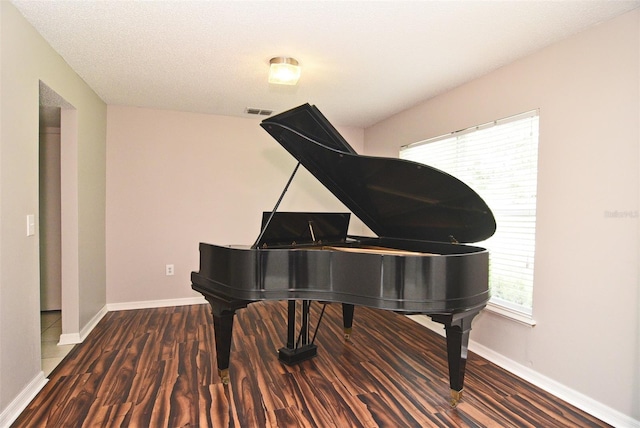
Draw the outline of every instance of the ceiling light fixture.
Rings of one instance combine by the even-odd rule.
[[[301,71],[298,61],[292,58],[284,57],[275,57],[270,60],[270,69],[268,82],[272,84],[296,85],[300,77]]]

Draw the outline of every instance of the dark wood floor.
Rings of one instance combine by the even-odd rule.
[[[260,302],[240,311],[236,316],[229,385],[223,386],[215,368],[215,350],[211,316],[206,305],[109,312],[81,345],[76,346],[50,377],[50,381],[15,422],[14,427],[323,427],[527,427],[602,427],[607,425],[521,380],[474,354],[469,355],[464,397],[456,408],[450,408],[444,339],[405,317],[393,313],[357,307],[352,340],[345,342],[342,335],[340,305],[329,305],[316,341],[319,346],[319,356],[293,367],[283,365],[277,359],[276,349],[283,345],[286,334],[286,304],[277,302]],[[317,319],[319,304],[312,311],[312,323]]]

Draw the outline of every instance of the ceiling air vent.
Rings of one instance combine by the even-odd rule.
[[[257,115],[268,116],[272,114],[274,112],[271,110],[262,109],[254,108],[247,108],[249,107],[245,108],[245,112],[246,114]]]

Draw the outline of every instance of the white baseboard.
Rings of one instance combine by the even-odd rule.
[[[80,338],[80,334],[78,333],[71,333],[67,334],[61,334],[59,339],[58,346],[74,344],[77,344],[82,342]]]
[[[18,417],[38,393],[46,384],[49,380],[45,377],[44,372],[40,371],[14,399],[0,415],[0,428],[8,428]]]
[[[203,296],[197,296],[199,297],[194,297],[174,299],[139,301],[134,302],[108,303],[106,306],[108,311],[128,310],[137,309],[142,309],[163,307],[178,306],[201,304],[207,303]]]
[[[108,311],[106,304],[101,309],[80,331],[80,342],[82,342],[95,327],[101,319],[105,316]]]
[[[640,428],[640,421],[632,418],[560,383],[510,359],[470,339],[469,350],[477,354],[504,369],[593,416],[615,427]],[[443,325],[433,321],[426,315],[413,315],[408,317],[444,337],[445,333]]]
[[[61,334],[60,339],[58,345],[65,345],[82,343],[87,336],[104,316],[108,311],[106,304],[81,330],[79,333]]]

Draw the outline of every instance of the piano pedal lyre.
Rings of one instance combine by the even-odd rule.
[[[308,300],[301,300],[302,310],[300,316],[300,329],[296,338],[295,332],[297,313],[297,305],[295,300],[289,300],[288,305],[288,321],[287,344],[278,350],[278,357],[280,361],[288,365],[293,365],[305,360],[309,359],[317,355],[317,345],[314,344],[316,335],[322,320],[326,304],[324,304],[312,339],[310,341],[310,334],[309,315],[312,301]]]

